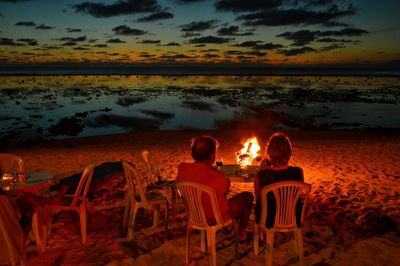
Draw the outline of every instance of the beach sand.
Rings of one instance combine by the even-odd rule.
[[[294,151],[291,164],[303,168],[306,182],[313,185],[304,222],[303,233],[305,265],[398,265],[400,258],[400,135],[398,130],[356,130],[352,131],[285,131],[292,141]],[[126,233],[122,228],[123,207],[106,208],[109,204],[122,205],[124,195],[124,181],[122,177],[103,186],[95,197],[89,215],[87,244],[81,246],[78,217],[68,213],[55,214],[53,230],[49,236],[46,252],[39,254],[33,243],[28,244],[27,255],[29,265],[184,265],[185,254],[186,215],[182,204],[178,202],[175,217],[170,218],[168,238],[162,227],[150,228],[152,221],[151,215],[140,214],[137,219],[134,239],[130,242],[125,240]],[[27,171],[44,171],[52,173],[59,179],[82,171],[89,162],[95,161],[99,164],[103,162],[124,160],[136,163],[141,168],[140,152],[144,149],[150,149],[159,161],[164,178],[172,179],[176,177],[177,165],[183,161],[190,161],[190,139],[207,133],[220,141],[219,156],[223,156],[225,164],[235,163],[235,154],[241,148],[240,141],[253,135],[249,131],[174,131],[154,131],[50,141],[38,143],[20,144],[2,148],[7,152],[14,153],[22,157]],[[222,241],[217,251],[217,265],[262,265],[265,261],[264,246],[259,256],[254,255],[252,242],[239,245],[240,259],[234,261],[234,250],[231,237],[219,233],[217,239]],[[275,243],[273,265],[297,265],[298,259],[290,235],[277,233]],[[201,252],[198,244],[199,234],[192,234],[191,265],[208,265],[207,255]],[[231,188],[232,193],[246,190],[254,191],[252,183],[233,182]],[[272,131],[257,132],[262,147]],[[253,220],[249,225],[249,230],[253,230]]]

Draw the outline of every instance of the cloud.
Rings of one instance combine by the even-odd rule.
[[[149,16],[142,17],[136,20],[138,22],[149,22],[173,18],[175,16],[171,13],[167,12],[157,12],[159,13],[154,13],[149,15]]]
[[[56,40],[66,42],[82,42],[87,40],[86,36],[81,36],[79,37],[74,38],[72,37],[64,37],[56,39],[53,40]]]
[[[356,14],[355,8],[350,7],[346,10],[338,10],[337,7],[322,11],[314,11],[302,9],[273,10],[258,12],[244,15],[237,17],[237,20],[244,20],[244,25],[251,26],[258,26],[262,25],[267,26],[273,26],[296,25],[312,25],[323,24],[331,22],[335,19],[346,16],[350,16]]]
[[[126,42],[119,39],[120,38],[116,38],[114,39],[110,39],[105,42],[107,43],[126,43]]]
[[[162,46],[181,46],[181,44],[174,42],[170,42],[164,45]]]
[[[215,28],[218,21],[216,20],[209,20],[207,21],[201,21],[193,22],[186,24],[181,25],[181,31],[187,32],[191,32],[196,31],[194,32],[204,31],[210,29]]]
[[[204,58],[219,58],[220,56],[216,54],[212,54],[208,53],[201,56]]]
[[[246,51],[234,50],[229,50],[225,52],[224,53],[224,54],[229,55],[244,55],[261,56],[266,56],[267,54],[268,53],[256,51],[248,51],[250,52]]]
[[[175,0],[175,3],[182,5],[195,3],[198,2],[207,1],[205,0]]]
[[[33,46],[39,45],[38,44],[37,40],[33,39],[21,38],[23,39],[17,39],[17,41],[22,42],[28,43],[28,45]]]
[[[0,2],[3,2],[16,3],[29,1],[31,0],[0,0]]]
[[[341,48],[346,48],[342,45],[334,44],[327,46],[321,48],[320,51],[326,52],[324,51],[329,51]]]
[[[35,29],[45,30],[49,30],[55,28],[50,26],[49,26],[42,24],[40,25],[35,27]]]
[[[215,7],[217,11],[226,11],[241,12],[245,12],[261,10],[267,10],[274,9],[278,7],[282,4],[283,0],[245,0],[247,1],[241,0],[220,0],[215,3]]]
[[[26,46],[23,44],[14,42],[14,40],[9,38],[0,38],[0,45],[7,46]]]
[[[31,27],[36,26],[36,23],[32,21],[21,21],[16,23],[13,25],[18,26],[22,26]]]
[[[76,32],[80,32],[83,30],[76,28],[66,28],[67,32],[72,33]]]
[[[159,44],[162,42],[159,40],[140,40],[142,41],[138,41],[137,43],[142,44]]]
[[[115,27],[112,29],[115,33],[115,34],[120,35],[135,35],[133,36],[143,35],[147,33],[147,32],[142,30],[131,28],[125,25],[122,25]]]
[[[161,56],[158,58],[167,59],[184,59],[191,58],[190,56],[183,54],[175,54],[173,55],[169,54],[165,54]]]
[[[200,33],[188,32],[184,32],[182,35],[182,37],[186,38],[193,37],[201,36],[201,35]]]
[[[214,44],[221,44],[230,42],[233,39],[231,38],[226,38],[211,36],[205,36],[207,37],[202,37],[194,38],[189,40],[189,43],[196,44],[207,44],[205,43]]]
[[[73,46],[77,45],[77,43],[72,41],[68,41],[60,45],[65,46]]]
[[[301,30],[300,31],[294,32],[285,32],[281,34],[277,35],[277,37],[282,37],[285,39],[293,41],[293,45],[298,46],[303,46],[312,42],[316,39],[319,33],[319,31]]]
[[[220,36],[248,36],[253,35],[253,32],[249,31],[245,32],[240,32],[238,26],[228,26],[230,27],[226,27],[220,28],[217,32],[217,34]]]
[[[317,51],[316,50],[310,47],[301,47],[303,48],[298,48],[286,50],[279,50],[278,53],[287,56],[293,56],[297,55],[302,54],[313,52]]]
[[[92,50],[90,48],[84,47],[76,47],[72,49],[76,50],[80,50],[83,51]]]
[[[256,41],[246,41],[239,44],[233,45],[237,47],[242,47],[255,49],[260,50],[273,50],[281,48],[285,47],[284,46],[280,44],[268,43],[263,43],[263,41],[258,40]]]
[[[90,14],[91,15],[98,18],[103,17],[108,17],[124,15],[129,15],[138,13],[149,12],[157,12],[160,8],[157,3],[157,0],[119,0],[111,4],[98,3],[90,2],[85,2],[72,6],[75,10],[75,12]]]
[[[329,38],[320,38],[315,41],[326,43],[357,43],[360,41],[354,40],[338,39],[327,37]]]
[[[105,48],[109,46],[105,44],[95,44],[97,45],[93,45],[93,47],[100,48]]]
[[[288,40],[293,41],[293,45],[298,46],[303,46],[308,44],[314,41],[325,42],[332,42],[336,39],[328,38],[317,39],[318,37],[341,36],[346,36],[350,37],[359,36],[369,33],[366,31],[361,29],[351,28],[346,28],[336,31],[318,31],[302,30],[295,32],[285,32],[281,34],[277,35],[277,37],[282,37]],[[335,40],[342,43],[346,42],[354,42],[349,40]]]
[[[145,58],[149,58],[154,57],[157,55],[151,54],[150,54],[147,52],[141,52],[139,56]]]

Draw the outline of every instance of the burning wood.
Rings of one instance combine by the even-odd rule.
[[[259,156],[258,152],[260,151],[260,147],[259,145],[256,137],[253,137],[248,139],[243,143],[243,147],[240,152],[237,153],[237,162],[243,167],[247,165],[251,165],[252,163],[253,158],[258,158]]]

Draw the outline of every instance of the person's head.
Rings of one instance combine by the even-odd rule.
[[[201,162],[208,161],[212,163],[210,164],[213,164],[215,160],[215,156],[218,145],[219,145],[217,140],[211,137],[207,136],[203,136],[196,138],[192,139],[192,144],[191,146],[192,150],[191,154],[193,158],[196,162]]]
[[[266,150],[267,156],[273,167],[282,167],[287,166],[291,157],[292,151],[292,147],[291,143],[289,139],[285,134],[279,132],[275,132],[277,133],[272,134],[267,144]]]

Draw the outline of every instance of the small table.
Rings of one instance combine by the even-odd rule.
[[[47,172],[26,172],[25,175],[26,181],[23,183],[12,181],[14,182],[6,183],[2,183],[1,185],[3,189],[3,190],[12,192],[12,191],[16,190],[20,190],[31,193],[38,194],[39,190],[43,188],[47,187],[52,183],[50,182],[53,178],[53,175]]]
[[[226,174],[229,178],[231,182],[253,182],[256,174],[259,168],[258,166],[253,165],[249,165],[244,168],[243,168],[238,164],[227,164],[229,165],[224,165],[218,168],[217,166],[217,170],[218,169]]]

